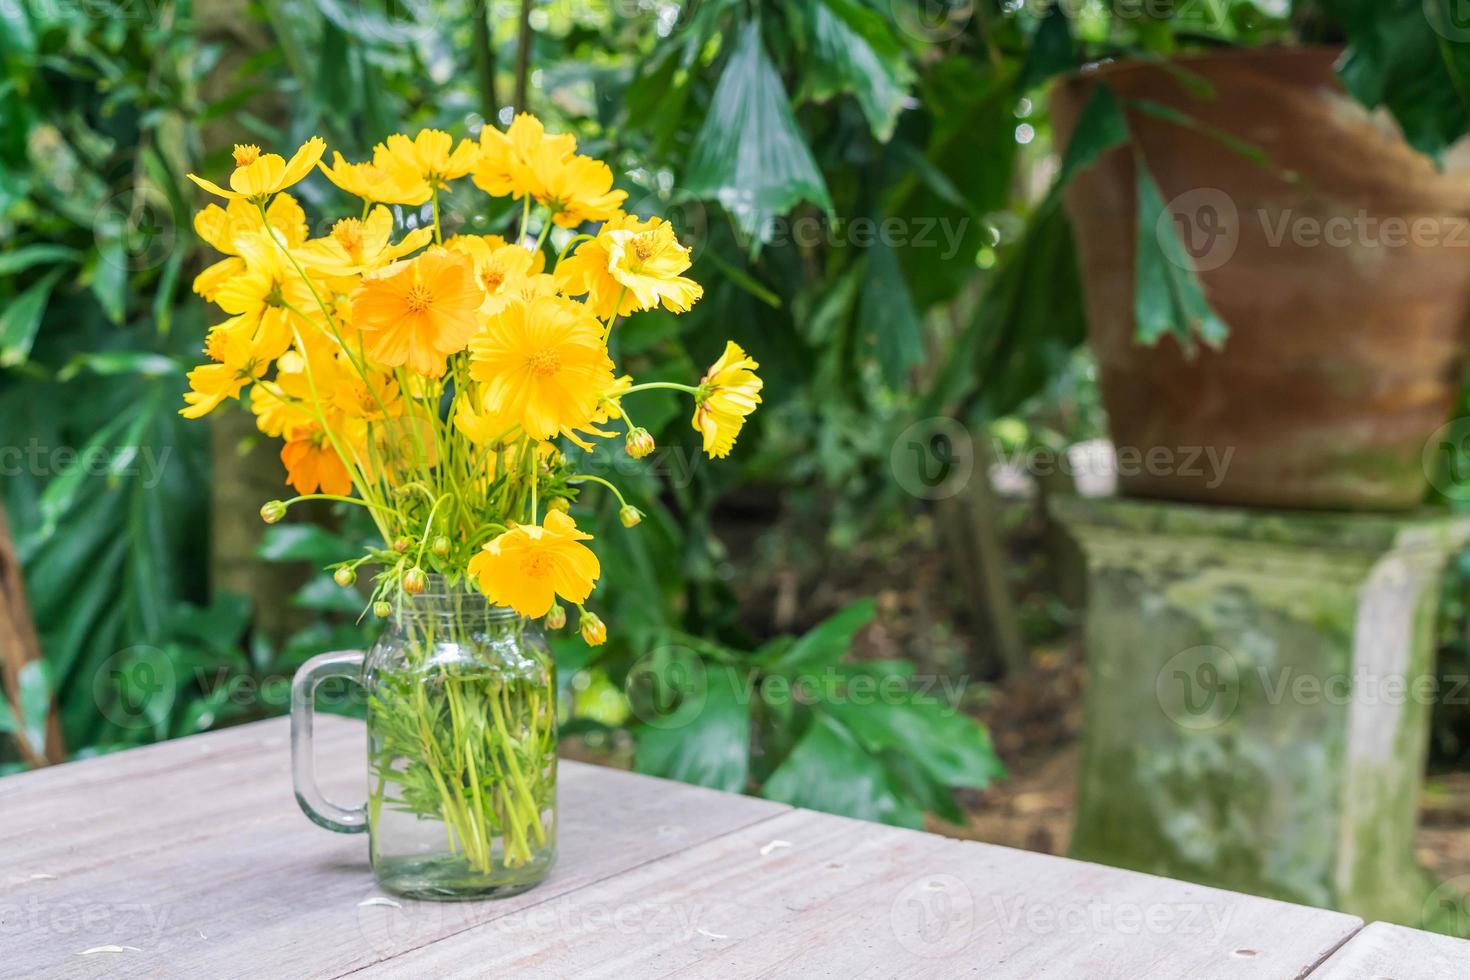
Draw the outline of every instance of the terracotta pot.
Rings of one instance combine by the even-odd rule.
[[[1334,74],[1334,49],[1241,49],[1177,59],[1171,68],[1143,62],[1113,62],[1061,82],[1053,95],[1053,111],[1061,146],[1100,80],[1125,104],[1133,145],[1156,179],[1198,269],[1207,297],[1231,330],[1222,350],[1199,348],[1191,357],[1169,336],[1152,348],[1134,343],[1135,163],[1130,149],[1115,150],[1074,178],[1066,194],[1086,293],[1090,340],[1099,364],[1101,392],[1120,454],[1120,489],[1124,494],[1231,504],[1328,509],[1396,509],[1416,507],[1426,491],[1425,443],[1451,414],[1470,346],[1470,176],[1443,173],[1347,96]],[[1264,150],[1270,167],[1232,151],[1218,138],[1128,107],[1129,99],[1161,103]],[[1181,83],[1179,68],[1209,83],[1210,95]]]

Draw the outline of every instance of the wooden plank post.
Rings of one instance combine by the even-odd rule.
[[[65,750],[54,696],[50,702],[44,745],[34,745],[25,729],[20,702],[20,676],[25,665],[41,660],[40,642],[30,610],[20,562],[10,532],[3,504],[0,502],[0,675],[13,715],[21,722],[13,736],[24,761],[35,767],[65,761]]]

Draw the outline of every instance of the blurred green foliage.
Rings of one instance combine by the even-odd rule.
[[[1306,37],[1356,41],[1346,80],[1365,101],[1392,108],[1418,145],[1432,151],[1465,126],[1455,99],[1406,99],[1398,82],[1408,53],[1441,47],[1403,17],[1408,4],[1199,4],[1219,21],[1121,16],[1101,1],[1054,4],[710,0],[682,4],[538,0],[531,11],[526,106],[611,164],[634,212],[667,216],[691,245],[705,297],[687,316],[643,313],[617,329],[618,356],[640,380],[697,378],[730,336],[761,360],[766,399],[728,466],[705,466],[682,404],[654,396],[638,417],[661,446],[650,467],[604,454],[583,467],[613,466],[646,520],[628,533],[607,501],[589,493],[577,515],[600,539],[610,643],[598,651],[558,641],[573,731],[630,728],[641,770],[864,817],[916,826],[925,811],[956,817],[949,788],[983,785],[1000,772],[984,732],[949,701],[932,699],[910,664],[843,660],[873,607],[853,605],[799,638],[754,635],[738,620],[734,566],[720,537],[721,505],[737,489],[762,524],[797,513],[837,548],[906,523],[916,504],[889,472],[897,434],[926,415],[1040,419],[1020,440],[1096,426],[1057,418],[1058,386],[1075,388],[1082,322],[1070,233],[1057,202],[1061,180],[1119,140],[1117,107],[1099,103],[1055,174],[1040,86],[1087,58]],[[187,284],[199,261],[189,221],[198,199],[182,174],[223,170],[227,145],[204,152],[205,126],[279,150],[317,132],[353,160],[390,132],[436,126],[460,133],[509,122],[518,86],[519,1],[287,0],[60,4],[0,4],[0,446],[36,450],[2,487],[44,642],[45,665],[27,673],[21,716],[0,715],[0,731],[34,724],[46,690],[54,692],[73,754],[117,748],[285,710],[280,680],[311,653],[368,642],[353,595],[314,575],[291,599],[310,625],[277,646],[254,630],[248,602],[207,590],[210,450],[203,429],[178,425],[182,372],[206,326]],[[340,514],[334,530],[274,527],[261,551],[270,560],[317,568],[352,551],[353,517]],[[1165,322],[1200,317],[1188,282],[1159,283]],[[470,217],[451,200],[443,218],[451,231],[503,231],[502,215]],[[336,192],[322,179],[300,188],[320,214]],[[885,698],[856,696],[871,683],[887,685]],[[1456,78],[1458,53],[1437,62]],[[429,216],[399,208],[405,226]]]

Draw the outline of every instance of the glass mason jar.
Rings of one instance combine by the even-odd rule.
[[[490,603],[470,586],[448,587],[441,576],[431,576],[425,593],[401,598],[384,634],[365,657],[359,652],[325,653],[304,663],[293,680],[292,717],[293,776],[297,800],[309,819],[338,832],[368,832],[374,875],[384,889],[410,898],[443,900],[512,896],[544,880],[555,860],[557,740],[554,665],[539,624]],[[346,677],[363,684],[367,699],[368,797],[364,807],[343,807],[326,800],[316,786],[312,763],[312,718],[315,687],[329,677]]]

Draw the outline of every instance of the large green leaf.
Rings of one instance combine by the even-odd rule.
[[[1136,337],[1140,343],[1153,344],[1170,333],[1185,350],[1192,350],[1197,339],[1216,347],[1223,345],[1228,329],[1209,305],[1191,259],[1179,236],[1179,230],[1167,211],[1161,192],[1142,159],[1136,158],[1137,211],[1134,306]]]
[[[855,634],[872,621],[876,611],[876,602],[869,597],[853,602],[788,645],[773,646],[774,656],[762,658],[764,665],[772,671],[784,673],[817,672],[838,664],[851,648]]]
[[[830,716],[818,713],[813,722],[783,762],[765,783],[761,794],[771,800],[845,816],[917,828],[923,825],[923,810],[895,784],[894,779],[882,761],[864,748],[853,734]]]
[[[1470,31],[1458,14],[1459,0],[1313,0],[1339,24],[1349,43],[1339,71],[1348,91],[1370,108],[1384,106],[1392,112],[1410,144],[1435,157],[1465,133],[1470,116]]]
[[[995,752],[985,727],[954,706],[906,692],[905,699],[896,703],[862,703],[853,698],[835,699],[822,707],[847,726],[871,751],[894,750],[904,752],[941,786],[983,789],[1006,772]]]
[[[875,137],[882,142],[889,140],[914,76],[902,48],[895,39],[893,30],[876,11],[848,0],[820,0],[809,5],[807,25],[812,59],[806,65],[799,97],[824,100],[846,92],[855,96]]]
[[[763,243],[771,238],[773,219],[805,200],[830,212],[833,208],[826,184],[790,110],[785,89],[762,44],[759,25],[747,21],[724,68],[688,161],[682,188],[694,196],[716,199],[746,234]]]
[[[640,772],[732,792],[741,792],[746,788],[750,759],[750,706],[744,671],[732,665],[711,663],[706,665],[702,707],[683,724],[641,725],[635,731],[637,739],[636,768]]]
[[[902,386],[911,367],[921,362],[925,355],[921,319],[915,308],[893,247],[880,237],[866,251],[868,256],[859,312],[859,325],[864,334],[873,341],[885,380],[895,388]]]

